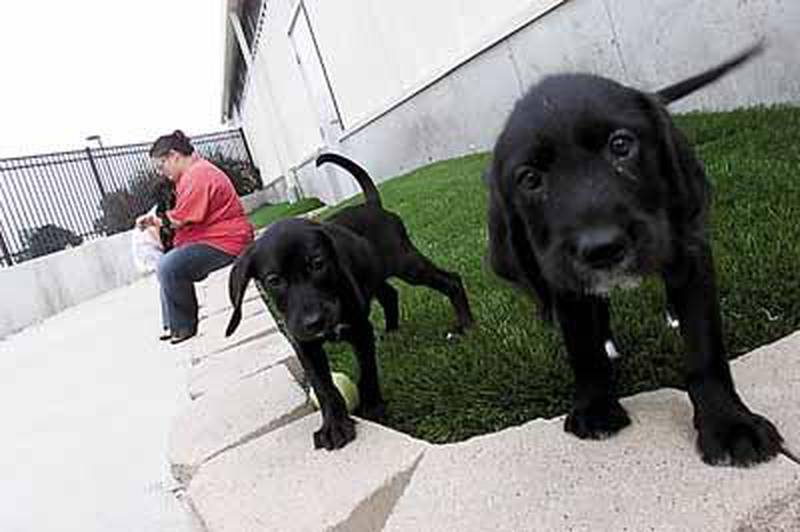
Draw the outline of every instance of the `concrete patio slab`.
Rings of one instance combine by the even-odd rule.
[[[729,531],[800,530],[800,467],[784,457],[751,469],[706,466],[696,453],[691,404],[684,392],[668,388],[623,399],[633,421],[632,426],[605,441],[583,441],[563,432],[563,418],[540,420],[457,444],[434,446],[368,422],[358,423],[358,439],[339,452],[313,451],[311,437],[320,424],[320,414],[309,414],[304,392],[288,374],[301,374],[291,344],[279,333],[255,290],[252,302],[246,302],[243,323],[231,339],[222,337],[229,310],[210,316],[195,348],[189,386],[191,397],[200,397],[197,408],[188,409],[171,455],[177,477],[190,482],[185,499],[208,531],[286,530],[378,531],[591,530],[724,530]],[[740,394],[753,409],[773,419],[796,453],[800,439],[800,416],[795,415],[800,399],[800,332],[740,358],[732,364]],[[289,392],[268,381],[280,372],[280,383],[290,382]]]
[[[218,285],[226,285],[230,272],[234,265],[230,265],[223,268],[217,270],[209,274],[207,278],[203,282],[209,285],[213,284]]]
[[[186,484],[201,464],[216,455],[293,421],[311,412],[312,408],[308,401],[306,392],[301,388],[284,365],[279,365],[239,382],[219,392],[208,393],[187,406],[174,421],[169,439],[168,457],[173,475],[179,482]]]
[[[224,453],[205,464],[194,477],[188,489],[188,497],[210,532],[293,531],[365,531],[380,530],[389,512],[422,454],[429,445],[367,421],[358,421],[356,439],[343,449],[332,452],[312,449],[312,434],[320,425],[320,414],[312,414],[244,445]]]
[[[800,489],[795,489],[783,494],[777,494],[764,506],[749,514],[743,519],[738,522],[732,530],[736,532],[797,532],[800,528]]]
[[[219,313],[201,321],[200,326],[200,334],[197,338],[192,340],[194,353],[192,359],[195,364],[207,357],[268,335],[278,331],[276,322],[260,299],[247,302],[243,306],[243,318],[235,332],[230,337],[226,337],[225,333],[230,317],[230,312]]]
[[[198,284],[198,296],[201,302],[201,306],[204,312],[208,315],[213,315],[231,307],[228,285],[228,277],[230,268],[226,268],[212,273],[206,280]],[[245,301],[255,298],[260,296],[254,284],[250,282],[245,293]]]
[[[563,418],[537,421],[458,444],[434,447],[427,451],[383,530],[492,531],[547,530],[552,531],[731,530],[773,499],[777,492],[782,496],[800,488],[800,468],[782,457],[756,468],[709,467],[701,461],[694,447],[695,432],[691,424],[691,406],[685,393],[674,390],[658,390],[624,400],[634,423],[612,439],[585,442],[563,432]]]
[[[188,391],[191,398],[195,399],[212,390],[222,390],[242,380],[283,362],[287,359],[295,356],[294,350],[291,345],[281,333],[271,333],[246,342],[234,345],[205,358],[198,364],[191,367],[188,373]]]
[[[707,466],[701,462],[694,447],[695,435],[691,405],[685,392],[666,389],[642,394],[623,400],[635,423],[617,436],[601,442],[584,442],[562,432],[563,418],[541,420],[462,443],[432,448],[425,454],[404,495],[387,522],[386,531],[426,529],[441,530],[644,530],[800,530],[800,467],[783,457],[751,469]],[[776,422],[793,451],[800,440],[800,421],[796,406],[800,401],[800,333],[796,333],[735,360],[732,365],[739,392],[748,405]]]
[[[165,451],[173,418],[190,401],[182,391],[186,379],[185,367],[177,361],[174,347],[157,339],[160,325],[155,277],[149,277],[71,307],[0,342],[0,406],[3,436],[0,440],[0,531],[5,532],[119,532],[132,531],[183,532],[194,530],[188,516],[174,494],[175,482],[171,477]]]
[[[773,343],[755,350],[733,361],[732,369],[737,387],[751,409],[769,417],[782,432],[786,440],[786,444],[796,455],[800,455],[800,331],[795,333]]]
[[[258,294],[248,292],[242,306],[242,312],[245,319],[249,317],[262,314],[268,311],[266,307],[260,297],[254,297]],[[216,313],[205,316],[204,320],[218,322],[216,327],[224,331],[230,318],[232,312],[232,308],[229,303],[226,307],[221,309]]]
[[[199,312],[202,317],[212,317],[220,315],[225,315],[229,316],[232,308],[227,292],[221,288],[217,289],[207,287],[202,291],[198,290]],[[245,296],[245,300],[252,300],[256,294],[247,292]]]

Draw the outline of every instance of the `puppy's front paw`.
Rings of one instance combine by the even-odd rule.
[[[624,409],[616,399],[595,402],[585,407],[577,407],[565,418],[564,429],[582,439],[602,439],[613,435],[630,424],[630,419]]]
[[[330,419],[323,419],[322,427],[314,433],[314,449],[324,448],[328,450],[340,449],[355,438],[355,422],[348,416],[344,416]]]
[[[725,414],[697,418],[698,437],[697,444],[704,462],[713,465],[721,465],[748,466],[768,461],[777,455],[781,448],[783,439],[774,425],[764,417],[740,408],[735,408]]]

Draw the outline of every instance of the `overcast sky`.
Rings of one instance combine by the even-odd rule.
[[[223,0],[1,0],[0,8],[0,158],[86,147],[87,135],[100,134],[105,145],[154,140],[156,136],[181,127],[188,135],[220,130],[224,28]]]

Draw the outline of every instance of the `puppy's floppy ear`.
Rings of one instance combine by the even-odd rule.
[[[252,242],[236,260],[230,273],[228,286],[230,300],[233,306],[233,312],[230,319],[225,333],[226,337],[230,336],[237,328],[242,318],[242,311],[241,309],[245,291],[249,282],[252,277],[252,262],[256,246],[256,242]]]
[[[540,316],[546,321],[552,320],[552,302],[547,283],[543,277],[537,260],[526,233],[525,227],[510,198],[512,192],[507,189],[507,184],[503,182],[496,160],[484,174],[484,182],[489,186],[488,223],[488,261],[495,274],[520,288],[533,297],[539,308]]]
[[[661,99],[658,95],[644,95],[645,106],[657,130],[659,146],[659,163],[662,167],[661,174],[669,181],[670,195],[670,217],[676,222],[686,226],[690,226],[703,220],[709,206],[710,198],[710,184],[707,179],[702,163],[698,159],[685,136],[675,125]]]
[[[518,282],[520,272],[510,240],[511,230],[509,220],[512,214],[508,211],[513,207],[507,205],[500,190],[500,185],[497,181],[497,177],[493,167],[484,172],[484,180],[489,188],[489,196],[487,220],[488,226],[488,258],[489,264],[496,275],[510,282]]]

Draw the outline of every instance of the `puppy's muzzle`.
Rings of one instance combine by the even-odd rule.
[[[628,258],[632,246],[630,240],[623,230],[615,226],[604,226],[582,230],[577,234],[571,247],[574,251],[574,259],[584,267],[591,270],[611,270],[619,266]]]
[[[304,315],[301,320],[300,335],[303,339],[310,339],[324,335],[326,327],[326,321],[324,314],[320,311],[313,312],[310,312]]]
[[[301,341],[310,341],[323,339],[334,333],[334,327],[339,321],[338,305],[330,303],[325,303],[320,305],[305,309],[294,317],[288,324],[290,333],[297,339]]]

